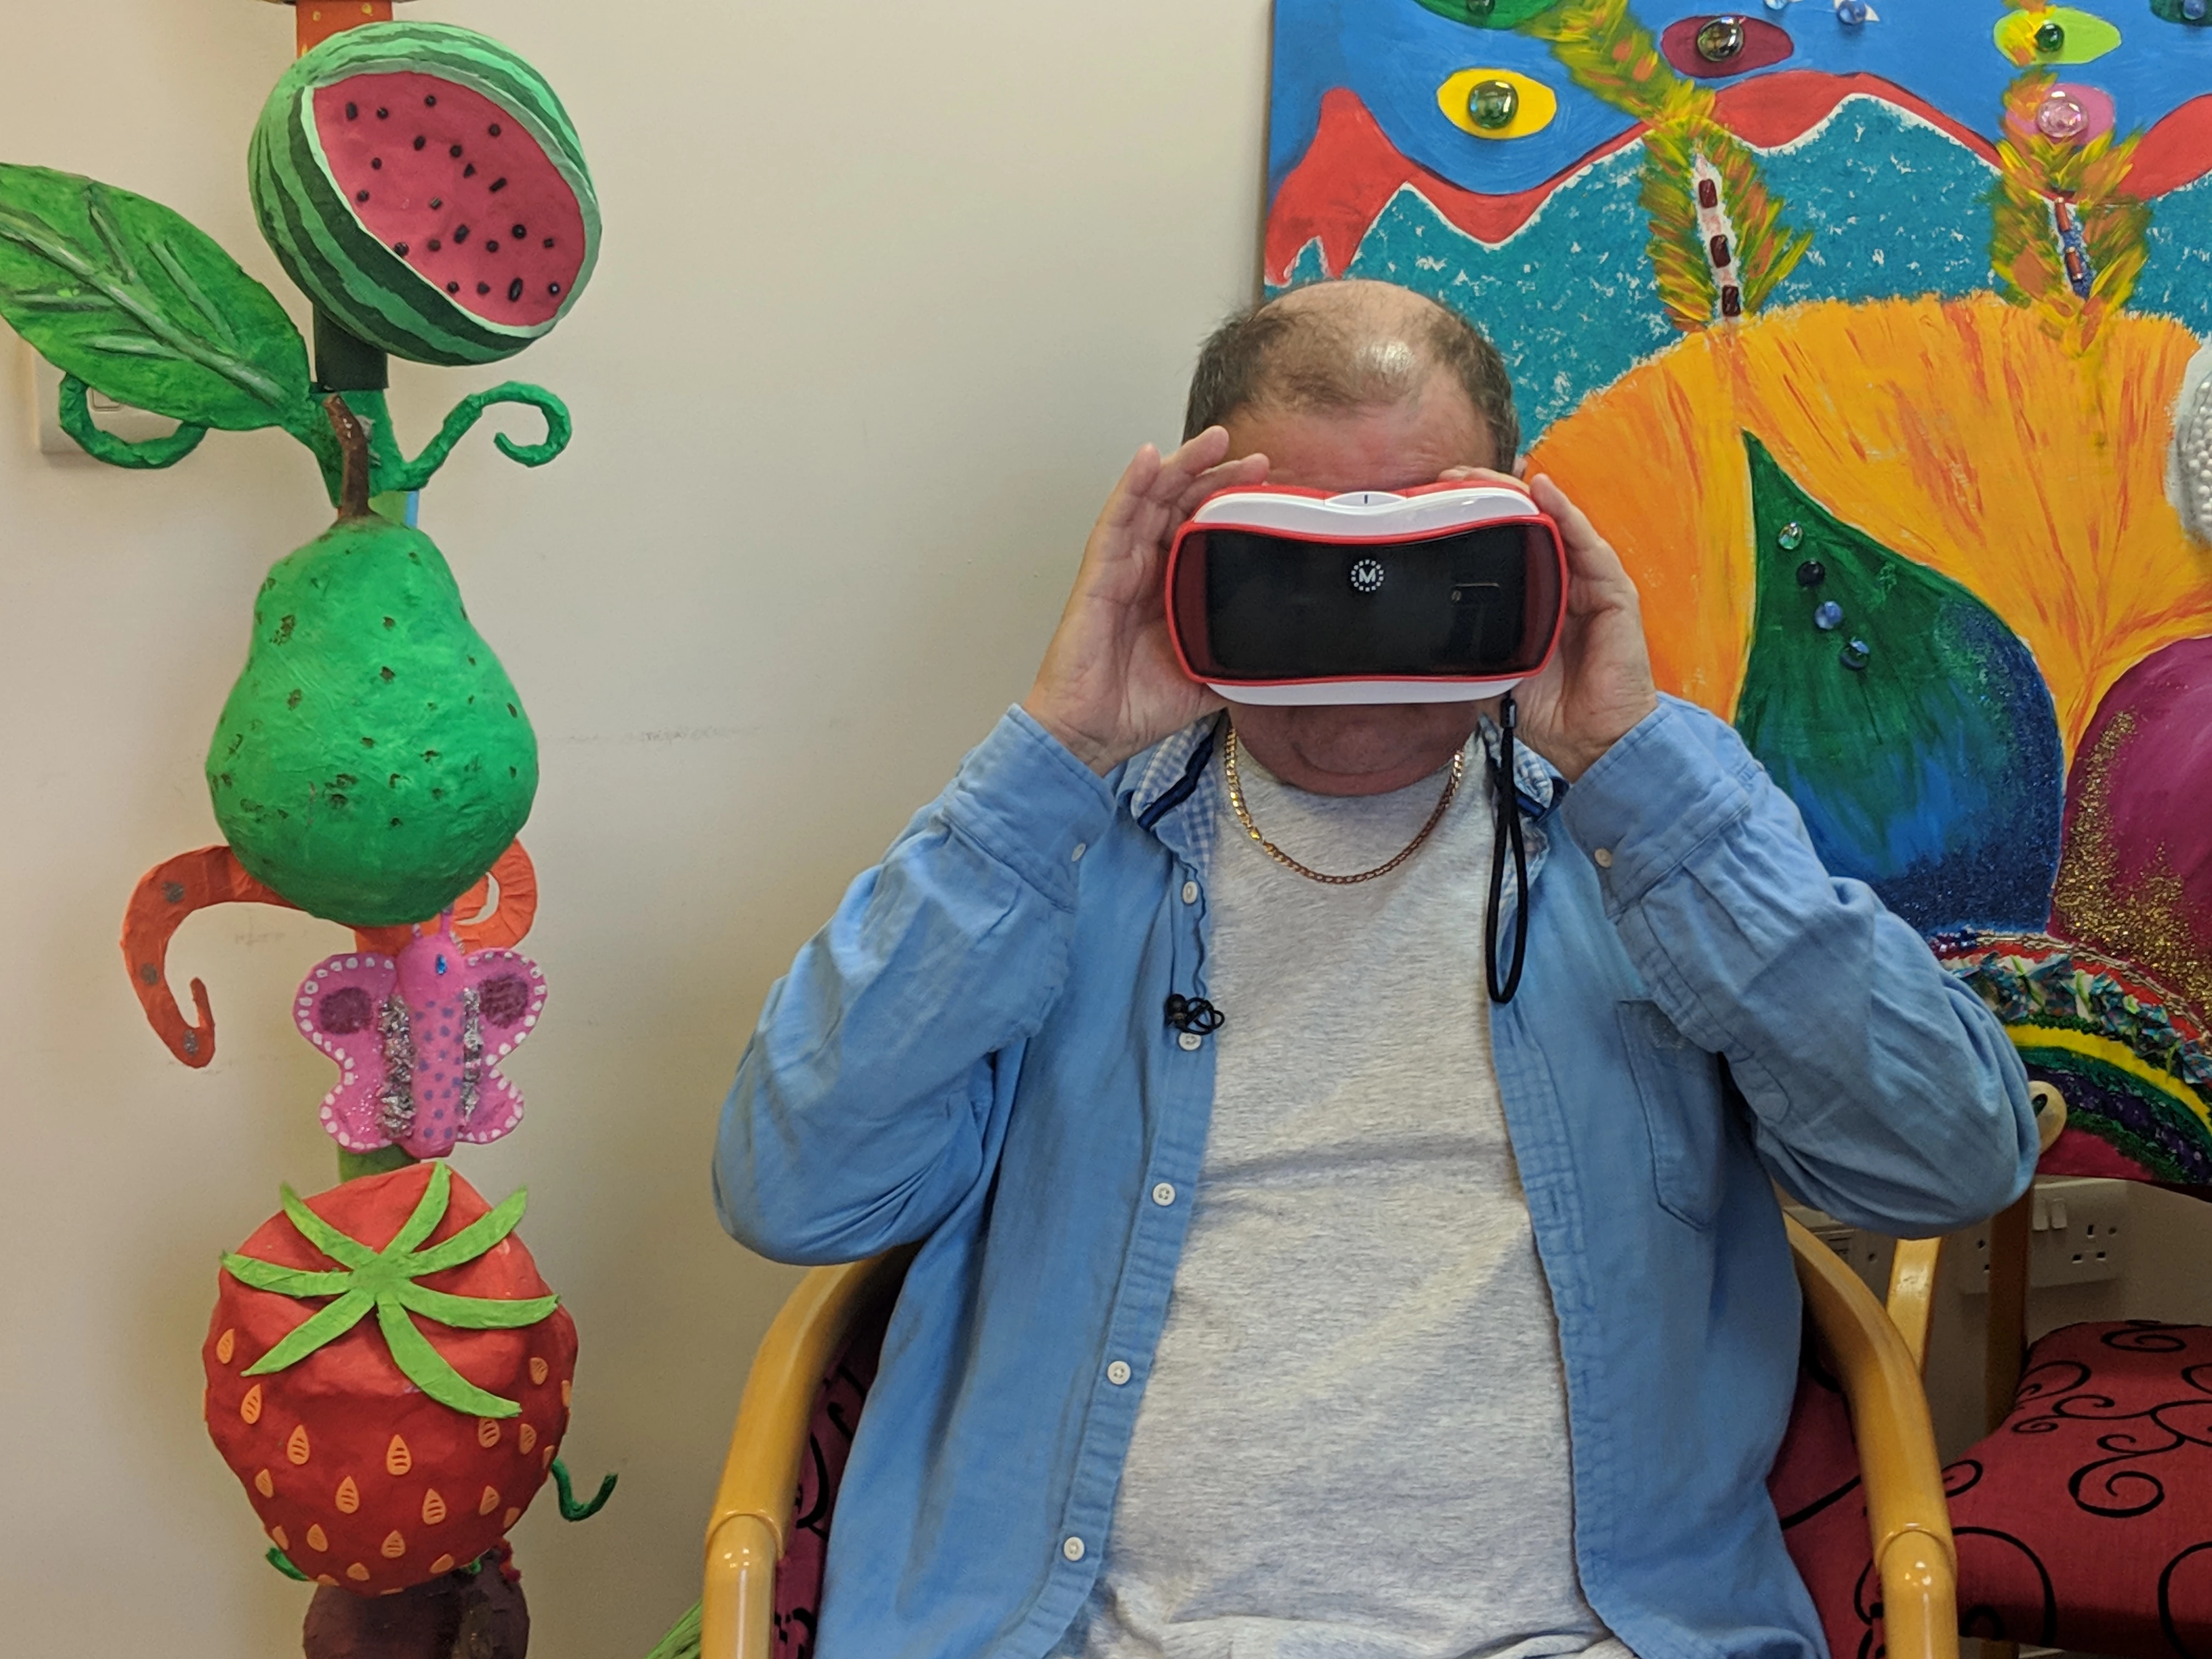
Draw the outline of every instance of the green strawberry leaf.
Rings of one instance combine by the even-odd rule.
[[[431,1398],[459,1412],[487,1418],[511,1418],[520,1415],[520,1403],[495,1395],[466,1381],[423,1335],[396,1299],[379,1299],[377,1309],[379,1322],[395,1363],[407,1377]]]
[[[224,1257],[225,1268],[246,1285],[301,1298],[335,1297],[296,1326],[243,1374],[255,1376],[283,1370],[350,1331],[374,1309],[394,1364],[424,1394],[456,1411],[494,1419],[520,1416],[520,1404],[483,1389],[462,1376],[414,1323],[410,1312],[455,1329],[515,1329],[538,1323],[558,1309],[557,1296],[507,1299],[461,1296],[434,1291],[416,1282],[419,1278],[478,1259],[505,1240],[524,1213],[527,1193],[520,1189],[477,1220],[428,1250],[419,1248],[445,1217],[450,1202],[449,1166],[434,1162],[412,1212],[381,1252],[343,1233],[306,1206],[289,1187],[283,1188],[283,1211],[303,1237],[343,1267],[339,1272],[296,1269],[234,1253]]]
[[[75,174],[0,162],[0,315],[54,365],[119,401],[198,426],[239,430],[278,426],[300,434],[316,419],[305,343],[275,295],[241,269],[219,245],[177,213],[148,199]]]

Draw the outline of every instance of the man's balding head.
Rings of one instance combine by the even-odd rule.
[[[1438,374],[1456,384],[1492,436],[1498,466],[1510,468],[1519,451],[1519,428],[1508,373],[1495,346],[1457,313],[1409,290],[1377,281],[1340,281],[1304,287],[1230,318],[1207,340],[1193,375],[1185,422],[1185,439],[1245,411],[1266,408],[1290,412],[1340,411],[1391,405],[1415,398]]]

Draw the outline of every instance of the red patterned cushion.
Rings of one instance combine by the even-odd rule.
[[[788,1544],[777,1570],[775,1620],[779,1659],[811,1659],[833,1506],[843,1476],[865,1396],[873,1382],[892,1303],[887,1297],[880,1308],[858,1322],[818,1389],[810,1424],[807,1453],[802,1462]]]
[[[2212,1655],[2212,1328],[2143,1321],[2069,1325],[2033,1344],[2012,1413],[2002,1425],[1951,1468],[1952,1514],[1960,1553],[1962,1623],[1967,1633],[2145,1659],[2203,1659]]]

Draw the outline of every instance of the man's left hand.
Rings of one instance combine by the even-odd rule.
[[[1583,514],[1547,477],[1539,476],[1528,483],[1538,507],[1559,524],[1570,573],[1566,613],[1557,652],[1544,671],[1516,690],[1521,736],[1571,782],[1580,778],[1617,740],[1657,708],[1657,696],[1642,624],[1638,596],[1618,556]],[[1446,481],[1484,476],[1478,469],[1455,469],[1443,475]]]

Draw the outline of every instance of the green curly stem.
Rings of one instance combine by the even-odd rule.
[[[570,1476],[562,1460],[556,1457],[550,1466],[556,1486],[560,1513],[565,1522],[576,1522],[586,1520],[596,1515],[608,1502],[617,1483],[618,1474],[611,1472],[604,1477],[596,1495],[586,1502],[580,1503],[575,1500]]]
[[[135,470],[157,470],[173,465],[192,452],[207,434],[208,427],[182,423],[174,434],[138,444],[120,438],[97,427],[91,419],[88,400],[90,387],[76,375],[64,375],[60,388],[59,420],[62,429],[89,455],[108,465]]]
[[[265,1558],[270,1565],[288,1577],[300,1583],[313,1583],[313,1579],[293,1564],[281,1549],[272,1547],[265,1553]]]
[[[448,458],[457,444],[491,406],[506,403],[538,409],[546,421],[546,436],[537,444],[520,444],[501,432],[494,437],[497,448],[510,459],[532,468],[553,460],[567,447],[573,433],[572,421],[565,404],[553,392],[532,384],[509,381],[467,397],[448,415],[439,434],[417,457],[377,475],[377,490],[405,492],[422,489]]]

